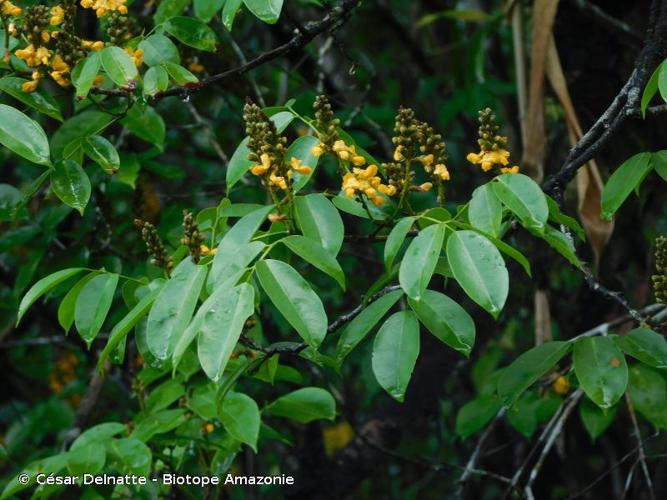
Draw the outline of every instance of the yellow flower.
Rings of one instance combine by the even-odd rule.
[[[47,44],[50,41],[51,37],[50,33],[47,31],[42,31],[40,35],[43,43]]]
[[[500,171],[502,172],[500,173],[505,173],[514,174],[519,173],[519,166],[516,165],[512,167],[501,167]]]
[[[130,48],[126,48],[125,51],[131,56],[136,67],[140,67],[143,63],[143,57],[144,53],[143,49],[139,49],[133,50]]]
[[[433,186],[434,185],[430,182],[425,182],[419,186],[419,189],[423,192],[427,192],[431,190]]]
[[[67,72],[70,71],[70,67],[62,58],[59,54],[54,57],[54,58],[51,64],[52,68],[57,71],[63,72]]]
[[[263,175],[270,169],[271,165],[270,157],[267,153],[263,153],[260,158],[261,164],[254,165],[251,169],[251,173],[254,175],[259,176]]]
[[[217,248],[210,249],[207,245],[202,244],[201,246],[200,244],[200,251],[202,256],[204,256],[215,255],[217,251]]]
[[[269,185],[272,185],[277,186],[281,189],[285,191],[287,191],[288,187],[286,182],[283,176],[278,176],[273,173],[271,173],[269,177]]]
[[[103,83],[104,81],[104,76],[102,75],[97,75],[94,80],[93,83],[95,85],[99,85]]]
[[[376,176],[378,170],[378,166],[374,165],[369,165],[366,169],[354,168],[353,171],[355,175],[356,173],[357,178],[364,180],[369,180]]]
[[[351,159],[350,148],[345,144],[343,140],[335,141],[332,149],[341,159],[346,161]]]
[[[40,47],[36,49],[31,43],[23,49],[16,50],[15,55],[19,58],[25,61],[28,66],[33,67],[39,66],[41,64],[47,65],[51,54],[51,52],[45,47]]]
[[[386,199],[377,192],[390,196],[396,193],[396,187],[382,184],[380,177],[376,176],[378,169],[376,165],[369,165],[366,169],[354,168],[352,172],[346,173],[343,178],[343,183],[341,189],[350,198],[354,197],[357,193],[365,194],[374,205],[378,206],[384,204]]]
[[[439,177],[443,180],[450,180],[450,175],[448,170],[444,164],[440,164],[436,165],[433,173],[434,175]]]
[[[311,152],[315,157],[319,157],[320,156],[324,153],[326,148],[324,144],[321,143],[311,148]]]
[[[420,156],[420,160],[425,168],[427,168],[431,166],[434,160],[434,156],[433,154],[429,154],[421,157]]]
[[[39,84],[39,79],[33,79],[22,84],[22,91],[27,93],[34,92],[37,88]]]
[[[482,150],[479,154],[471,153],[467,155],[467,160],[474,164],[479,164],[484,171],[489,171],[496,165],[504,166],[508,164],[510,155],[509,151],[501,148],[501,149],[486,151]]]
[[[567,378],[563,376],[559,376],[554,382],[552,386],[555,392],[560,395],[564,395],[568,393],[570,389],[570,384]]]
[[[292,169],[302,175],[309,175],[312,171],[311,167],[305,165],[301,165],[301,160],[293,156],[290,160],[290,165]],[[290,170],[287,175],[291,174]]]
[[[405,158],[403,154],[404,146],[402,145],[398,145],[395,150],[393,154],[393,160],[397,162],[405,160]]]
[[[51,10],[51,17],[49,22],[51,26],[56,26],[61,24],[64,20],[65,13],[63,8],[59,5],[55,5]]]
[[[98,18],[104,16],[108,12],[118,11],[121,14],[127,14],[128,10],[125,4],[127,0],[80,0],[81,7],[94,9]]]
[[[19,16],[22,12],[21,8],[15,5],[8,0],[5,0],[2,4],[2,14],[6,16]]]
[[[69,79],[64,76],[65,72],[57,71],[53,71],[49,73],[52,79],[60,86],[64,88],[69,87],[70,83]]]
[[[397,188],[393,185],[386,185],[382,184],[378,186],[378,190],[382,193],[388,196],[392,196],[396,194]]]
[[[364,165],[365,161],[365,159],[363,156],[359,155],[354,155],[356,156],[352,156],[351,161],[354,165],[359,166],[360,166]]]

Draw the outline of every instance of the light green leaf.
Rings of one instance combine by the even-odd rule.
[[[237,13],[242,4],[242,0],[225,0],[225,2],[222,13],[222,18],[223,24],[227,30],[232,31],[232,26]]]
[[[83,147],[84,151],[89,158],[96,163],[108,174],[113,174],[117,172],[120,166],[120,159],[117,151],[113,144],[103,137],[101,136],[95,135],[87,138],[83,143]]]
[[[641,183],[650,170],[651,164],[651,154],[647,152],[643,152],[635,155],[626,160],[623,164],[614,171],[603,188],[601,203],[602,211],[602,217],[610,220],[632,191],[636,189]]]
[[[611,338],[607,337],[589,337],[578,339],[574,345],[573,363],[575,373],[580,384],[587,396],[596,404],[602,408],[609,408],[618,402],[626,389],[628,381],[628,370],[624,355]]]
[[[186,85],[190,83],[194,83],[199,81],[197,77],[188,70],[179,64],[175,64],[170,62],[165,62],[163,66],[166,70],[171,78],[179,85]]]
[[[368,333],[382,318],[401,297],[404,293],[400,290],[394,290],[371,303],[345,327],[339,339],[336,350],[336,358],[339,363],[365,338]]]
[[[308,182],[314,173],[318,163],[319,158],[311,153],[312,148],[320,142],[317,137],[310,135],[306,135],[297,138],[289,147],[285,155],[286,161],[290,162],[292,157],[300,160],[302,166],[307,166],[311,168],[311,172],[305,176],[295,171],[292,180],[292,189],[295,194],[299,192]]]
[[[96,443],[92,443],[77,448],[68,452],[68,457],[67,466],[70,474],[81,476],[85,473],[94,474],[102,470],[106,461],[106,448]]]
[[[191,47],[201,50],[212,52],[216,51],[217,38],[214,31],[206,24],[202,21],[196,18],[191,17],[177,16],[169,19],[163,25],[164,29],[182,43]]]
[[[254,164],[246,158],[250,152],[247,146],[248,142],[247,136],[239,145],[232,156],[227,167],[226,177],[226,181],[228,189],[232,188],[251,167]],[[281,111],[270,117],[276,126],[279,133],[285,130],[295,117],[290,111]]]
[[[614,336],[613,339],[620,348],[627,354],[652,367],[662,369],[667,368],[667,342],[663,336],[650,329],[644,328],[637,328],[621,336]]]
[[[468,357],[474,344],[475,338],[475,325],[469,314],[457,303],[442,293],[426,289],[420,300],[408,299],[410,306],[424,326],[443,342]]]
[[[75,325],[79,334],[86,343],[90,345],[101,329],[111,306],[118,281],[118,274],[112,273],[102,273],[91,279],[82,289],[76,301],[75,308]]]
[[[337,255],[342,245],[344,234],[344,228],[342,220],[339,213],[329,200],[322,194],[310,194],[305,196],[299,196],[294,199],[297,222],[304,236],[313,239],[321,244],[327,251],[333,255]]]
[[[548,207],[544,193],[536,183],[528,176],[521,174],[504,174],[496,177],[492,183],[493,191],[503,204],[516,215],[524,226],[532,229],[540,233],[543,231],[549,215]]]
[[[194,0],[194,11],[196,16],[203,21],[207,23],[211,21],[215,14],[222,9],[223,5],[227,2],[224,0]]]
[[[281,397],[274,401],[264,409],[274,416],[288,418],[303,423],[308,423],[315,420],[322,419],[334,420],[336,409],[335,401],[332,395],[326,390],[316,387],[305,387],[292,392]]]
[[[570,350],[572,346],[570,342],[560,341],[552,341],[537,346],[522,354],[512,363],[501,372],[497,388],[498,393],[505,405],[511,405],[518,399],[521,394],[547,372],[553,368]]]
[[[446,248],[447,258],[454,277],[471,299],[497,318],[505,303],[509,290],[509,276],[504,262],[497,248],[486,238],[471,230],[455,231],[448,239]]]
[[[102,372],[104,368],[104,364],[107,358],[121,342],[126,338],[128,334],[144,316],[148,313],[161,290],[163,286],[157,286],[145,295],[141,299],[126,315],[123,319],[116,324],[111,331],[106,345],[99,356],[97,364],[97,370]]]
[[[76,300],[81,290],[98,272],[96,271],[90,273],[79,280],[66,294],[60,304],[58,310],[58,319],[59,323],[67,335],[74,321],[74,313]]]
[[[127,426],[118,422],[106,422],[94,426],[84,431],[75,439],[70,448],[70,450],[76,450],[94,443],[100,444],[105,442],[114,436],[126,430]]]
[[[389,270],[392,268],[394,261],[399,252],[402,245],[415,220],[415,217],[404,217],[398,221],[389,234],[385,243],[384,252],[384,264],[386,269]]]
[[[663,180],[667,181],[667,150],[662,150],[656,152],[652,154],[651,158],[651,162],[655,171]]]
[[[169,62],[176,64],[180,64],[180,58],[178,50],[174,43],[167,37],[161,34],[154,34],[149,36],[138,44],[138,48],[144,51],[143,56],[143,61],[147,66],[152,67],[160,65]],[[144,75],[144,80],[147,78]]]
[[[584,398],[579,407],[579,414],[585,429],[588,433],[593,441],[597,440],[611,424],[614,420],[617,412],[617,407],[613,407],[608,409],[602,409],[593,403],[588,398]]]
[[[199,328],[198,345],[198,356],[202,367],[207,376],[216,383],[222,375],[234,348],[243,330],[246,321],[254,312],[254,288],[245,282],[228,291],[228,293],[218,301],[216,309],[210,309],[203,319]]]
[[[497,415],[501,408],[502,404],[500,399],[494,394],[482,395],[463,405],[457,414],[456,421],[456,433],[464,439],[466,439],[481,430]]]
[[[76,94],[78,98],[82,99],[86,98],[95,80],[99,73],[101,65],[100,53],[95,51],[91,51],[86,58],[80,60],[73,69],[71,75],[73,84],[76,90]]]
[[[583,266],[576,254],[576,251],[573,243],[569,236],[550,226],[546,226],[544,233],[541,234],[533,233],[537,236],[545,241],[562,256],[578,269],[583,270]]]
[[[326,335],[328,320],[321,300],[308,284],[294,268],[284,262],[269,259],[258,262],[256,269],[256,274],[262,287],[274,305],[307,343],[314,348],[318,347]]]
[[[175,16],[181,15],[190,4],[192,0],[163,0],[160,1],[153,17],[155,25],[158,25]]]
[[[41,279],[30,288],[23,297],[19,305],[17,320],[17,326],[20,321],[30,306],[39,298],[64,281],[84,270],[83,268],[71,268],[55,272]]]
[[[380,328],[375,338],[372,353],[372,369],[379,384],[385,391],[399,402],[403,402],[408,385],[420,350],[419,333],[419,324],[415,315],[412,311],[400,311],[389,317]]]
[[[256,453],[261,421],[259,409],[255,401],[248,395],[236,392],[228,392],[221,404],[219,415],[221,421],[227,432],[235,439],[250,446]]]
[[[169,80],[169,75],[163,66],[154,66],[147,70],[144,76],[143,83],[143,91],[145,96],[152,96],[159,92],[166,90],[168,88]]]
[[[262,21],[271,24],[275,24],[279,18],[283,3],[283,0],[243,0],[244,3],[250,12],[251,12]]]
[[[399,281],[407,296],[419,301],[430,281],[435,269],[443,244],[446,226],[442,224],[433,224],[420,231],[407,248],[399,269]]]
[[[82,216],[91,194],[91,185],[88,176],[79,164],[72,160],[65,160],[57,163],[51,174],[51,188],[61,201],[67,205],[78,210]]]
[[[116,119],[113,115],[99,111],[91,110],[86,110],[67,119],[53,135],[51,138],[51,146],[54,159],[59,160],[65,158],[72,158],[78,152],[82,141],[88,136],[99,134],[109,126]]]
[[[143,140],[154,145],[160,149],[164,148],[164,143],[166,132],[164,121],[159,113],[152,107],[146,106],[134,105],[129,111],[126,116],[121,122],[131,133]]]
[[[0,104],[0,143],[4,146],[20,156],[34,163],[50,166],[50,152],[48,140],[44,131],[40,125],[20,111],[10,106],[4,104]]]
[[[469,206],[468,211],[469,220],[471,225],[481,230],[494,236],[498,236],[500,232],[502,220],[502,206],[498,197],[497,197],[491,184],[487,183],[475,189],[472,196]]]
[[[38,88],[32,92],[23,92],[22,85],[29,80],[16,77],[7,76],[0,79],[0,91],[4,92],[16,99],[36,110],[59,121],[63,121],[63,117],[59,106],[56,100],[52,97],[50,93],[42,88]]]
[[[549,218],[557,224],[561,224],[569,228],[576,233],[579,238],[584,242],[586,238],[584,230],[576,219],[567,215],[562,213],[559,206],[554,199],[549,196],[546,196],[547,203],[549,208]]]
[[[246,271],[247,266],[255,259],[266,246],[262,241],[254,241],[244,244],[239,244],[239,246],[225,245],[222,253],[219,248],[213,262],[212,270],[209,276],[207,288],[209,291],[215,289],[219,286],[233,286],[243,275]],[[219,258],[218,259],[218,255],[223,255]]]
[[[165,360],[172,356],[175,346],[191,319],[207,274],[207,267],[194,264],[190,258],[185,258],[175,268],[171,277],[162,289],[149,313],[146,334],[147,345],[152,354],[159,360]]]
[[[123,474],[134,474],[140,476],[148,476],[151,470],[152,454],[150,448],[145,444],[136,438],[130,437],[131,438],[114,439],[106,443],[107,454],[110,464],[115,462],[114,467]]]
[[[280,240],[291,250],[306,261],[335,279],[339,284],[344,291],[345,289],[345,277],[342,269],[334,256],[327,252],[316,240],[299,235],[292,235]]]
[[[100,53],[100,58],[102,66],[109,77],[117,86],[126,86],[138,78],[138,73],[137,68],[131,56],[121,48],[116,46],[110,46],[103,49]]]
[[[658,82],[664,63],[660,63],[654,71],[648,81],[642,95],[641,102],[641,107],[642,117],[645,117],[646,110],[650,102],[657,92],[658,90]]]

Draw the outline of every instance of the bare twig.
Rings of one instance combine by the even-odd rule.
[[[211,126],[200,114],[192,102],[187,103],[188,108],[196,123],[203,128],[208,136],[210,144],[225,167],[229,164],[229,159],[216,137]]]
[[[638,449],[638,461],[641,466],[646,482],[649,494],[651,500],[655,500],[653,485],[646,461],[646,456],[634,408],[630,395],[626,391],[625,396],[626,404],[632,421],[634,433],[637,441]],[[626,491],[629,484],[629,480],[626,483]],[[631,472],[628,476],[629,479],[632,474]]]
[[[641,43],[642,39],[641,35],[634,30],[627,24],[620,20],[612,16],[596,5],[587,0],[569,0],[575,6],[583,13],[610,31],[624,36],[633,43]]]

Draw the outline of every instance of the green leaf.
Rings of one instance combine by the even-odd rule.
[[[660,70],[658,76],[658,89],[663,100],[663,101],[667,102],[667,64],[663,62],[660,66]],[[648,81],[647,87],[652,82]]]
[[[84,270],[83,268],[71,268],[55,272],[41,279],[30,288],[23,297],[19,305],[17,320],[17,326],[20,321],[30,306],[39,298],[64,281]]]
[[[100,53],[100,58],[102,66],[109,77],[117,86],[126,86],[137,79],[138,75],[137,68],[131,56],[121,48],[116,46],[110,46],[103,49]]]
[[[0,500],[4,500],[9,498],[13,498],[19,492],[29,487],[33,487],[37,485],[36,480],[37,473],[43,473],[47,476],[58,473],[66,467],[67,463],[68,453],[60,453],[31,463],[21,471],[29,476],[29,481],[25,483],[19,481],[19,474],[12,477],[3,490]]]
[[[314,348],[318,347],[327,333],[327,317],[321,300],[308,284],[294,268],[281,261],[266,259],[258,263],[256,267],[256,274],[262,287],[275,306],[303,339]]]
[[[639,186],[649,171],[651,164],[651,153],[643,152],[635,155],[626,160],[623,164],[614,171],[603,188],[601,203],[602,211],[602,217],[610,220],[633,190]]]
[[[585,429],[588,433],[593,441],[597,440],[598,437],[602,435],[615,419],[617,407],[613,407],[608,409],[602,409],[593,403],[588,398],[584,398],[579,407],[579,414]]]
[[[650,102],[655,95],[658,90],[658,82],[664,63],[657,66],[647,83],[642,95],[641,102],[641,107],[642,117],[645,117],[646,110]]]
[[[372,353],[372,369],[379,384],[385,391],[399,402],[403,402],[405,395],[420,349],[419,324],[415,315],[412,311],[400,311],[389,317],[380,328],[375,338]]]
[[[352,321],[347,324],[340,337],[336,350],[336,358],[339,363],[363,340],[371,329],[372,329],[403,295],[402,290],[395,290],[381,297],[370,304],[357,315]]]
[[[211,21],[215,14],[222,9],[223,5],[227,2],[224,0],[194,0],[194,11],[196,16],[203,21],[207,23]]]
[[[292,157],[300,160],[302,166],[307,166],[311,168],[311,172],[305,176],[295,171],[292,180],[292,189],[295,194],[299,192],[308,182],[314,173],[318,163],[319,158],[311,153],[312,148],[320,142],[317,137],[310,135],[306,135],[297,138],[289,147],[285,155],[286,161],[290,162]]]
[[[175,16],[181,15],[190,4],[191,0],[161,0],[154,15],[154,23],[158,25]]]
[[[467,227],[483,236],[493,243],[500,252],[515,260],[519,264],[520,264],[528,276],[531,276],[531,267],[528,260],[520,251],[496,237],[474,227],[460,224],[461,227]],[[550,228],[547,226],[544,231],[548,232]]]
[[[154,66],[147,70],[144,76],[143,83],[143,92],[145,96],[152,96],[159,92],[166,90],[168,88],[169,80],[169,76],[166,70],[163,66]]]
[[[576,251],[573,242],[569,236],[550,226],[546,226],[544,233],[541,234],[533,233],[537,236],[545,241],[555,250],[569,262],[579,270],[583,270],[583,266],[576,254]]]
[[[89,346],[100,331],[111,306],[118,281],[118,274],[112,273],[102,273],[91,279],[82,289],[76,301],[75,308],[75,325],[78,332],[82,338]]]
[[[0,79],[0,91],[4,92],[16,99],[36,110],[59,121],[63,121],[63,117],[59,105],[49,92],[40,87],[33,92],[23,92],[22,85],[29,80],[8,76]]]
[[[167,62],[162,65],[166,70],[171,78],[179,85],[186,85],[190,83],[194,83],[199,81],[197,77],[188,70],[179,64],[175,64],[170,62]]]
[[[440,340],[454,349],[468,357],[474,344],[475,338],[475,325],[469,314],[456,302],[442,293],[426,289],[420,300],[408,299],[410,306],[424,326]]]
[[[143,56],[143,60],[146,65],[150,67],[158,66],[168,62],[176,64],[180,64],[180,58],[178,49],[174,43],[167,37],[161,34],[154,34],[149,36],[138,44],[138,48],[144,51]],[[144,80],[147,78],[144,75]]]
[[[83,143],[83,148],[85,153],[90,159],[96,163],[108,174],[113,174],[117,172],[120,166],[120,159],[117,151],[113,144],[103,137],[101,136],[95,135],[87,138]]]
[[[102,444],[111,438],[127,429],[127,426],[118,422],[104,422],[106,423],[99,424],[84,431],[74,440],[69,450],[76,450],[94,443],[98,444]]]
[[[204,51],[213,52],[216,50],[217,38],[214,31],[208,25],[196,18],[190,17],[179,16],[177,17],[172,17],[163,24],[164,29],[182,43],[191,47]]]
[[[543,231],[549,215],[548,206],[543,192],[537,184],[528,176],[521,174],[503,174],[495,178],[492,184],[494,192],[503,204],[509,208],[519,219],[524,226],[532,229],[540,233]]]
[[[70,474],[81,476],[85,473],[94,474],[102,470],[106,461],[106,448],[96,443],[91,443],[87,445],[78,447],[77,449],[71,450],[68,454],[67,466]]]
[[[73,84],[76,90],[76,96],[81,99],[86,98],[95,80],[99,73],[101,65],[101,61],[99,52],[91,51],[86,58],[80,60],[73,69],[71,75]]]
[[[344,234],[344,228],[342,220],[339,213],[329,200],[322,194],[310,194],[305,196],[299,196],[294,199],[297,222],[304,236],[313,239],[321,244],[324,249],[334,256],[337,255],[342,245]]]
[[[573,364],[575,373],[583,390],[592,401],[602,408],[609,408],[618,402],[626,389],[628,381],[628,370],[624,355],[611,338],[607,337],[588,337],[579,339],[574,344]]]
[[[59,160],[65,158],[72,158],[80,146],[82,141],[88,136],[99,134],[109,126],[116,119],[113,115],[99,111],[89,110],[77,114],[66,120],[54,134],[51,138],[51,146],[54,159]]]
[[[468,213],[469,220],[471,225],[481,230],[494,236],[498,236],[500,232],[502,220],[502,206],[498,197],[497,197],[491,184],[487,183],[475,189],[469,204]]]
[[[250,12],[262,21],[269,24],[275,24],[279,18],[284,0],[242,0]]]
[[[384,264],[386,269],[390,270],[392,267],[395,259],[398,254],[407,235],[415,221],[415,217],[404,217],[398,221],[389,234],[385,243],[384,252]]]
[[[306,261],[335,279],[339,284],[344,291],[345,289],[345,277],[342,269],[334,256],[329,253],[315,240],[299,235],[292,235],[280,240],[291,250]]]
[[[146,331],[146,339],[149,350],[157,359],[162,361],[171,357],[175,346],[191,319],[207,275],[207,267],[195,264],[187,257],[175,267],[171,277],[162,289],[149,313]]]
[[[651,162],[655,171],[663,180],[667,181],[667,150],[662,150],[656,152],[652,154],[651,158]]]
[[[315,420],[323,419],[334,420],[336,412],[336,407],[334,397],[327,391],[317,387],[305,387],[287,394],[274,401],[265,408],[268,412],[275,416],[287,418],[302,423],[308,423]]]
[[[244,269],[265,246],[261,241],[249,242],[274,207],[271,205],[260,208],[242,217],[224,236],[218,246],[213,262],[209,282],[217,286]]]
[[[67,335],[74,321],[74,313],[76,300],[83,286],[99,273],[96,271],[90,273],[79,280],[67,293],[61,302],[58,309],[58,319],[59,323]]]
[[[12,221],[25,214],[24,207],[24,195],[16,188],[8,184],[0,183],[0,222]]]
[[[231,437],[243,443],[248,444],[256,453],[261,421],[259,409],[255,401],[248,395],[236,392],[228,392],[221,404],[219,415],[221,422]]]
[[[537,346],[522,354],[512,363],[501,372],[497,388],[498,393],[505,405],[511,405],[519,398],[521,394],[553,367],[569,352],[572,346],[570,342],[560,341],[552,341]]]
[[[399,269],[399,282],[408,297],[419,300],[430,281],[435,269],[443,244],[446,226],[442,224],[435,224],[425,228],[412,240],[405,253]]]
[[[57,162],[51,174],[51,188],[61,201],[67,205],[78,210],[82,216],[91,194],[91,185],[88,176],[79,164],[72,160],[65,160]]]
[[[231,189],[252,166],[254,163],[247,159],[250,152],[247,146],[248,142],[247,136],[239,145],[232,156],[227,167],[226,178],[227,188]],[[295,117],[291,112],[283,111],[271,116],[270,118],[276,126],[279,133],[285,130]]]
[[[199,329],[198,344],[198,356],[202,367],[207,376],[216,383],[222,375],[234,348],[243,330],[246,321],[254,312],[254,288],[245,282],[231,289],[218,303],[219,308],[212,310],[204,317]]]
[[[4,104],[0,104],[0,143],[4,146],[20,156],[34,163],[49,166],[50,164],[50,152],[48,140],[44,131],[40,125],[20,111],[10,106]]]
[[[232,31],[233,23],[237,13],[242,4],[242,0],[225,0],[225,2],[222,13],[222,18],[223,24],[227,30]]]
[[[549,208],[549,218],[557,224],[561,224],[569,228],[576,233],[579,238],[584,242],[586,238],[584,230],[576,219],[567,215],[562,213],[559,206],[554,199],[549,196],[546,196],[547,203]]]
[[[106,443],[107,455],[110,463],[115,462],[114,468],[123,474],[134,474],[140,476],[148,476],[151,470],[152,454],[150,448],[145,444],[136,438],[130,437],[131,438],[115,439]]]
[[[644,328],[637,328],[621,336],[614,336],[613,339],[620,348],[627,354],[652,367],[662,369],[667,367],[667,342],[663,336],[650,329]]]
[[[103,371],[105,361],[118,345],[122,341],[126,338],[128,334],[144,316],[148,313],[162,288],[160,285],[145,295],[125,316],[124,318],[115,325],[111,331],[106,345],[99,356],[97,364],[98,371]]]
[[[665,378],[664,373],[641,364],[635,364],[630,368],[629,373],[628,393],[635,409],[654,425],[662,429],[667,429],[667,381]]]
[[[447,258],[454,277],[469,297],[487,311],[496,319],[505,304],[509,289],[509,276],[504,262],[497,248],[486,238],[471,230],[455,231],[448,239],[446,247]]]
[[[160,149],[164,148],[164,143],[166,132],[165,124],[160,114],[153,107],[134,105],[129,111],[126,116],[121,122],[131,133],[143,140],[154,145]]]
[[[367,219],[372,219],[369,215],[362,204],[342,194],[340,194],[332,198],[333,205],[341,211],[355,216],[360,218]],[[371,214],[373,209],[369,207],[371,210]]]
[[[502,405],[500,399],[493,393],[488,395],[482,395],[464,405],[457,414],[456,421],[456,433],[464,439],[466,439],[481,430],[497,415],[500,410]]]

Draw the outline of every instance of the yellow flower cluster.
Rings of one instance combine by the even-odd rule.
[[[117,11],[121,14],[127,14],[128,10],[126,4],[125,6],[127,0],[80,0],[81,7],[94,9],[98,18],[104,16],[109,12]]]
[[[468,161],[474,164],[479,164],[483,171],[487,172],[497,165],[500,166],[500,171],[503,173],[519,173],[519,168],[517,165],[508,168],[510,152],[502,148],[501,147],[500,149],[488,151],[480,151],[480,153],[470,153],[466,156]]]
[[[57,26],[63,23],[65,14],[64,9],[60,5],[56,5],[50,10],[51,16],[49,24],[53,26]]]
[[[15,5],[8,0],[3,0],[5,1],[0,0],[2,14],[6,16],[10,16],[14,17],[19,16],[22,12],[21,8]]]
[[[96,41],[82,40],[81,42],[81,46],[85,49],[90,50],[96,52],[101,51],[104,47],[105,45],[103,41]]]
[[[380,206],[385,202],[385,198],[378,193],[384,194],[388,196],[393,196],[396,192],[396,187],[392,185],[386,185],[381,183],[381,179],[377,176],[378,168],[376,165],[370,165],[366,168],[353,168],[353,171],[345,174],[343,180],[342,189],[348,197],[352,198],[357,194],[365,194],[375,206]]]
[[[39,66],[40,64],[47,65],[52,53],[47,48],[42,46],[35,48],[33,44],[30,44],[23,49],[16,50],[15,55],[19,58],[25,61],[28,66],[33,67]]]
[[[434,160],[434,154],[428,154],[418,158],[423,165],[425,170],[433,175],[438,177],[444,181],[450,180],[450,174],[445,164],[443,163],[439,163],[433,166]]]
[[[348,145],[342,140],[336,140],[333,145],[332,148],[333,153],[337,155],[341,160],[350,161],[353,165],[358,166],[364,165],[365,161],[364,157],[358,154],[354,145]],[[314,156],[318,157],[325,153],[327,149],[326,144],[320,143],[312,148],[311,152]]]
[[[125,51],[131,56],[136,67],[140,67],[143,63],[143,59],[144,53],[143,49],[138,49],[134,50],[130,48],[126,48]]]
[[[51,66],[53,70],[49,73],[52,79],[59,85],[64,88],[70,85],[70,81],[65,75],[70,72],[70,66],[64,61],[60,55],[56,55],[52,61]]]
[[[263,153],[260,157],[260,163],[254,165],[251,169],[251,173],[256,176],[265,176],[268,172],[268,185],[278,187],[284,191],[288,191],[288,185],[284,175],[278,175],[278,168],[272,168],[272,163],[270,155],[267,153]],[[294,172],[297,172],[302,175],[309,175],[312,171],[311,167],[301,164],[301,160],[293,156],[290,160],[290,168],[286,174],[288,179],[292,178]]]

